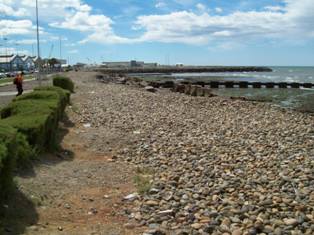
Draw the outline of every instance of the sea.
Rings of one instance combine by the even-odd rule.
[[[212,81],[218,80],[227,81],[240,81],[273,82],[295,82],[314,83],[314,67],[297,67],[292,66],[288,67],[269,67],[274,71],[270,72],[236,72],[232,73],[228,72],[220,73],[174,73],[169,76],[178,80],[189,80]],[[314,113],[314,89],[303,88],[297,89],[281,89],[277,88],[271,89],[235,88],[219,88],[212,91],[220,96],[237,97],[237,96],[246,97],[250,99],[268,102],[272,102],[273,104],[287,108],[296,109],[305,112]]]

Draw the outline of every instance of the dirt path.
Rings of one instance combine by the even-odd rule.
[[[24,202],[7,205],[10,212],[6,228],[6,234],[65,234],[69,235],[101,234],[141,234],[141,228],[136,228],[125,226],[128,221],[128,203],[122,200],[124,196],[137,191],[133,185],[134,169],[126,164],[115,162],[110,152],[124,144],[120,135],[115,136],[111,132],[109,140],[103,140],[111,151],[104,153],[93,151],[93,147],[87,143],[86,138],[96,136],[99,130],[85,127],[79,122],[71,122],[80,118],[77,112],[80,108],[80,100],[85,98],[82,94],[86,88],[82,84],[82,80],[77,80],[78,87],[72,98],[72,106],[67,110],[68,120],[61,124],[63,138],[62,145],[63,152],[56,155],[47,154],[39,159],[31,169],[21,173],[16,179],[19,189],[17,199]]]

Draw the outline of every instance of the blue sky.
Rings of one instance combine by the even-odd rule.
[[[70,63],[82,62],[87,63],[106,61],[114,61],[135,59],[164,64],[171,64],[180,63],[198,65],[301,65],[314,66],[314,0],[122,0],[39,0],[41,51],[42,57],[49,57],[51,51],[51,57],[59,57],[59,43],[60,37],[62,42],[62,57],[70,60]],[[9,52],[18,52],[22,54],[36,54],[35,13],[35,0],[0,0],[0,53],[5,53],[5,46]]]

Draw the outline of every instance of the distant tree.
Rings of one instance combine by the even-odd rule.
[[[59,62],[56,58],[52,58],[48,60],[48,63],[50,67],[55,67],[56,64],[59,64]]]

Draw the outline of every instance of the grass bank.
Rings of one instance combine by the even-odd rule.
[[[61,88],[56,86],[36,87],[33,92],[21,96],[16,98],[1,110],[0,129],[0,202],[9,198],[13,183],[12,183],[14,167],[21,167],[40,152],[57,150],[57,136],[58,124],[64,113],[66,106],[70,100],[70,91]]]

